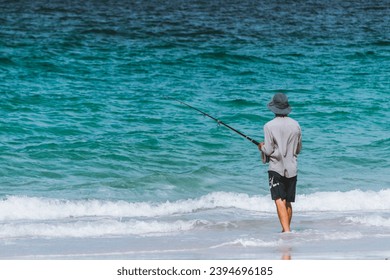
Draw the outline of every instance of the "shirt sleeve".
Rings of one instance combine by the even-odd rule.
[[[302,148],[302,135],[301,130],[299,127],[299,132],[298,143],[296,151],[297,156],[299,154]]]
[[[265,126],[264,127],[264,144],[262,147],[262,151],[266,156],[270,156],[274,151],[274,147],[273,140],[271,132],[268,127],[267,125]]]

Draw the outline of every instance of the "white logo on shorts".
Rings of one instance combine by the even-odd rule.
[[[279,182],[275,183],[276,184],[273,183],[274,177],[272,177],[269,181],[270,188],[271,188],[275,187],[279,185]]]

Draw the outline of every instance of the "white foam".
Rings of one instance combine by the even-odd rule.
[[[213,249],[223,247],[235,247],[235,246],[247,248],[248,247],[279,247],[296,245],[301,244],[308,244],[306,243],[328,240],[336,241],[337,240],[345,240],[360,239],[364,237],[362,233],[358,232],[338,231],[329,231],[309,230],[305,230],[300,232],[293,231],[289,233],[282,233],[277,235],[272,239],[268,241],[256,238],[239,238],[229,242],[225,242],[211,247]]]
[[[99,200],[64,200],[32,197],[10,196],[5,199],[0,201],[0,221],[25,220],[39,220],[62,219],[72,217],[86,217],[93,216],[126,218],[145,217],[153,217],[170,216],[174,214],[183,214],[196,212],[204,210],[223,208],[233,208],[256,212],[264,212],[275,213],[275,207],[269,196],[249,196],[248,194],[227,192],[214,192],[195,199],[190,199],[159,203],[145,202],[109,201]],[[390,189],[385,189],[377,192],[356,190],[345,192],[321,192],[305,195],[298,195],[294,207],[295,212],[332,211],[340,212],[349,211],[384,211],[390,210]]]
[[[336,211],[340,212],[345,211],[365,211],[386,210],[390,210],[390,189],[386,189],[377,192],[371,191],[354,190],[346,192],[319,192],[307,195],[300,195],[295,201],[300,202],[296,204],[295,210],[300,211]]]
[[[196,227],[199,223],[197,220],[185,221],[180,220],[172,222],[146,221],[131,221],[123,222],[112,220],[93,220],[91,221],[85,221],[46,223],[41,222],[33,223],[9,223],[0,225],[0,238],[23,238],[34,237],[51,238],[82,237],[95,237],[108,236],[131,235],[151,236],[152,235],[159,236],[191,230]]]
[[[310,230],[306,230],[304,231],[299,233],[295,236],[299,239],[304,240],[305,242],[309,241],[330,240],[342,240],[359,239],[363,237],[363,233],[356,231],[328,231]]]
[[[346,221],[349,222],[365,225],[365,226],[384,227],[390,228],[390,218],[386,218],[379,215],[370,215],[366,216],[354,216],[346,217]]]
[[[233,241],[220,244],[210,247],[213,249],[227,246],[227,247],[231,246],[250,247],[273,247],[277,246],[281,244],[281,240],[269,241],[265,241],[260,239],[252,238],[244,239],[246,238],[240,238]]]
[[[52,219],[58,219],[72,217],[99,216],[122,217],[152,217],[165,216],[175,214],[182,214],[195,212],[200,210],[213,209],[222,207],[231,208],[236,208],[250,210],[260,210],[257,206],[265,204],[271,206],[271,202],[265,198],[259,197],[251,197],[246,194],[230,193],[212,193],[196,199],[181,200],[172,202],[167,201],[163,203],[139,202],[113,201],[91,200],[64,200],[28,197],[11,196],[4,200],[0,201],[0,221],[23,219],[41,220]]]

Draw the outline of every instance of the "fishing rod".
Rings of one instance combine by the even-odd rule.
[[[168,99],[170,99],[178,102],[190,108],[199,112],[205,116],[210,118],[217,122],[217,123],[222,125],[235,132],[248,140],[257,146],[260,144],[259,142],[246,135],[239,131],[227,124],[220,120],[219,120],[212,116],[190,105],[182,101],[169,97],[165,97]]]

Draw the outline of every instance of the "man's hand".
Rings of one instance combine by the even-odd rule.
[[[262,143],[259,143],[258,148],[261,152],[262,147],[264,144],[264,142],[260,142]]]

